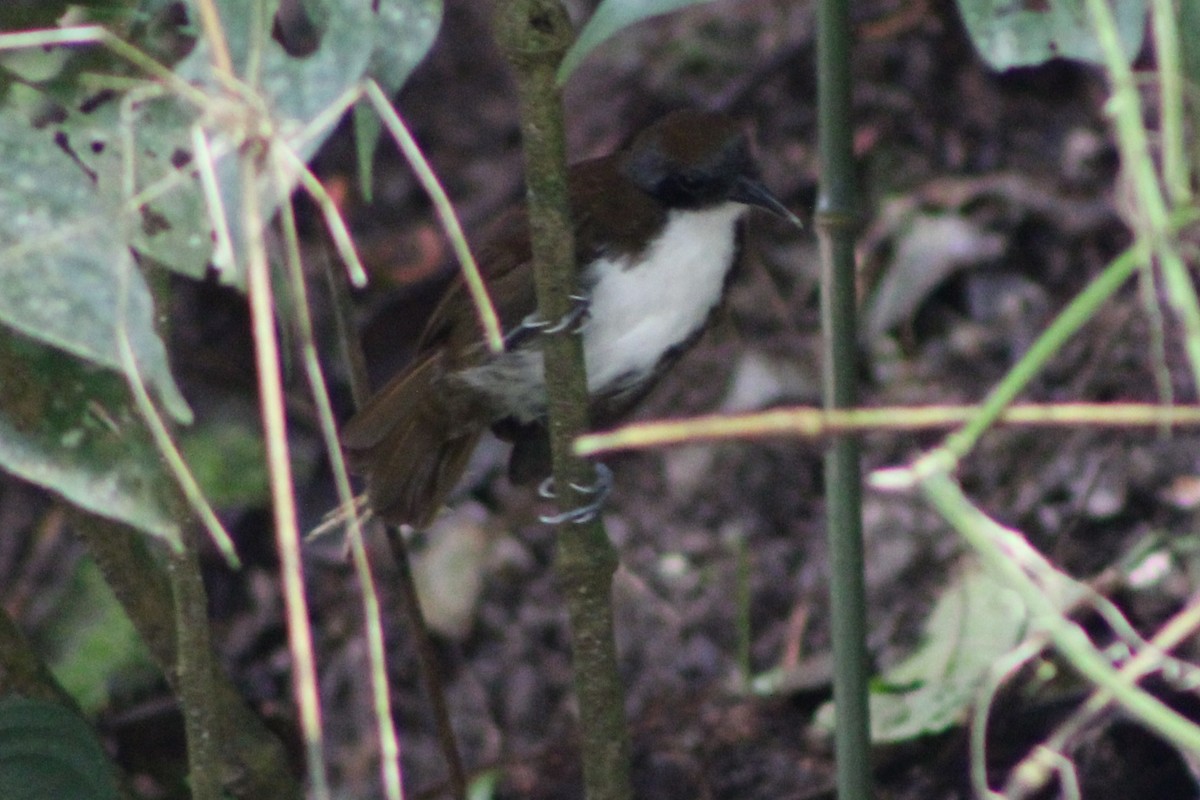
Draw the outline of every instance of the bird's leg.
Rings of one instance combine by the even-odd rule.
[[[540,515],[540,521],[549,525],[556,525],[567,522],[575,524],[583,524],[591,521],[600,513],[611,491],[613,484],[613,475],[611,470],[602,462],[594,462],[596,479],[592,484],[584,486],[572,483],[572,488],[581,493],[593,496],[593,500],[587,504],[555,514]],[[539,486],[538,491],[539,496],[553,500],[556,496],[553,477],[545,479]]]
[[[570,296],[572,307],[557,321],[552,323],[542,319],[535,313],[524,318],[518,326],[505,334],[504,341],[505,350],[509,351],[525,343],[536,333],[553,334],[568,331],[572,333],[581,333],[587,324],[590,298],[581,294],[574,294]]]

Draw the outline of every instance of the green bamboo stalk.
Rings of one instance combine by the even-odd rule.
[[[851,37],[848,0],[822,0],[818,9],[818,141],[822,179],[815,222],[821,242],[824,405],[828,408],[847,408],[856,404],[857,353],[855,276],[853,242],[858,219],[852,146],[850,71]],[[863,559],[859,442],[852,435],[837,436],[826,451],[827,532],[831,563],[831,607],[833,638],[838,796],[844,800],[866,800],[870,795],[870,731],[867,693],[866,610]]]

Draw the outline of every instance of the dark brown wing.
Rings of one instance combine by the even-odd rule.
[[[371,395],[344,426],[340,433],[341,442],[351,456],[353,468],[361,470],[363,459],[355,458],[377,447],[399,423],[418,414],[430,401],[429,395],[443,371],[439,359],[434,356],[421,359],[390,379],[384,386]]]
[[[619,154],[575,164],[570,173],[570,184],[577,264],[582,266],[600,257],[636,257],[656,232],[660,230],[665,220],[666,210],[619,173]]]
[[[369,498],[374,512],[389,522],[423,527],[430,522],[456,484],[474,447],[486,425],[446,399],[441,381],[444,372],[439,353],[425,358],[392,379],[364,405],[342,430],[341,439],[352,468],[367,476]]]
[[[372,508],[387,520],[423,526],[429,522],[456,483],[481,433],[495,421],[477,409],[467,392],[453,390],[443,378],[447,374],[487,359],[477,312],[460,276],[440,299],[420,337],[414,364],[391,380],[364,405],[342,430],[342,440],[354,469],[366,474]],[[576,237],[576,258],[582,266],[601,256],[634,255],[660,222],[663,211],[628,181],[612,179],[619,163],[613,156],[576,165],[569,176]],[[505,215],[496,222],[477,254],[482,276],[498,311],[503,331],[511,331],[536,310],[536,293],[530,263],[532,259],[528,218],[523,208]]]
[[[615,173],[619,168],[619,156],[608,156],[575,164],[569,173],[569,187],[575,231],[575,249],[579,268],[601,256],[634,255],[663,221],[664,210],[629,181],[617,178]],[[533,276],[527,267],[532,259],[528,218],[523,207],[503,215],[493,226],[477,253],[480,270],[500,317],[502,331],[509,332],[536,310],[537,304]],[[454,282],[432,314],[418,345],[418,354],[427,353],[448,344],[451,352],[466,353],[471,345],[482,341],[482,330],[477,313],[460,276]]]
[[[375,392],[342,429],[341,440],[353,470],[366,475],[371,506],[386,521],[423,527],[429,523],[456,484],[479,437],[492,420],[476,411],[472,398],[459,387],[457,392],[444,381],[446,373],[485,358],[481,330],[473,304],[459,277],[438,303],[421,337],[414,363]],[[511,309],[501,316],[502,327],[509,330],[537,307],[531,276],[517,267],[529,261],[528,227],[523,214],[513,214],[501,221],[497,233],[479,253],[479,262],[490,293],[505,298],[502,308]]]
[[[506,214],[493,226],[485,244],[479,248],[476,254],[480,272],[499,317],[502,331],[510,331],[536,309],[536,295],[531,272],[520,267],[528,265],[532,259],[527,216],[522,208]],[[445,347],[449,352],[463,355],[467,361],[482,355],[482,351],[468,355],[473,350],[472,345],[483,343],[483,333],[478,313],[460,274],[453,282],[431,315],[417,346],[418,358],[422,355]],[[455,362],[446,367],[462,366]]]

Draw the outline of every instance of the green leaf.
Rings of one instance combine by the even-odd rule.
[[[926,623],[924,641],[919,649],[874,682],[870,698],[872,740],[877,743],[898,742],[940,732],[961,722],[974,699],[980,683],[994,663],[1023,639],[1027,626],[1027,609],[1016,593],[977,568],[968,570],[943,593]]]
[[[563,85],[575,69],[594,49],[621,30],[640,21],[690,6],[710,2],[712,0],[605,0],[597,8],[564,57],[557,74],[558,83]]]
[[[198,280],[205,277],[212,256],[213,242],[208,206],[193,173],[195,157],[189,130],[197,115],[174,96],[149,96],[137,103],[131,103],[123,115],[121,101],[116,95],[105,101],[102,94],[80,100],[52,132],[77,160],[94,174],[97,191],[96,206],[121,210],[121,225],[113,230],[122,234],[124,245],[176,272]],[[126,182],[127,173],[133,176],[135,193],[149,189],[154,197],[133,209]],[[131,165],[126,152],[126,135],[134,142],[135,156]]]
[[[242,417],[231,416],[207,420],[185,431],[180,438],[180,446],[185,458],[205,496],[215,508],[231,508],[266,503],[270,495],[262,430],[254,424],[253,409],[247,409]],[[295,458],[296,453],[289,450]]]
[[[367,75],[377,81],[386,92],[393,93],[403,86],[413,70],[425,56],[434,41],[439,30],[443,12],[442,0],[382,0],[370,27],[374,35]]]
[[[441,4],[425,0],[387,0],[374,12],[371,4],[357,0],[329,0],[310,4],[321,32],[320,44],[313,52],[303,56],[290,56],[276,41],[251,36],[259,30],[253,4],[240,0],[217,0],[218,7],[236,72],[242,75],[254,52],[261,57],[260,91],[271,113],[273,126],[285,145],[294,150],[301,160],[308,161],[339,120],[335,117],[324,119],[324,124],[310,131],[306,126],[321,118],[329,106],[373,70],[398,87],[431,45],[440,17]],[[216,166],[222,199],[236,247],[249,232],[242,230],[240,160],[226,157]],[[223,91],[223,80],[213,72],[210,43],[202,40],[176,70],[182,78],[216,93]],[[266,182],[271,191],[263,193],[263,218],[269,218],[296,186],[295,177],[285,186],[275,186],[273,180]],[[266,2],[268,15],[274,13],[275,2]]]
[[[115,800],[118,796],[112,768],[93,732],[82,719],[59,705],[45,701],[11,697],[0,701],[0,796],[8,800]]]
[[[0,113],[0,322],[23,334],[110,369],[123,371],[117,345],[118,325],[124,326],[143,379],[156,390],[167,409],[179,420],[189,422],[192,414],[170,374],[165,348],[155,329],[152,296],[121,237],[121,224],[112,207],[105,204],[88,174],[45,134],[12,117]]]
[[[984,570],[977,560],[970,559],[955,580],[944,589],[925,624],[923,642],[910,656],[873,680],[869,699],[872,735],[874,744],[908,741],[921,736],[937,734],[963,722],[981,684],[993,666],[1039,628],[1018,593]],[[1079,584],[1032,557],[1023,565],[1037,573],[1045,592],[1060,609],[1071,606],[1085,591]],[[826,731],[833,731],[834,705],[828,702],[819,711],[815,723]],[[1015,536],[1009,544],[1015,554],[1029,546]]]
[[[318,29],[319,41],[313,52],[293,56],[269,35],[277,1],[217,0],[216,4],[236,74],[252,82],[268,118],[254,117],[255,102],[228,89],[227,79],[213,68],[212,43],[202,37],[174,69],[177,76],[203,90],[210,100],[202,110],[160,89],[135,90],[138,95],[81,92],[61,122],[46,128],[94,175],[106,208],[129,208],[128,176],[135,177],[134,192],[151,191],[154,196],[131,215],[137,224],[128,225],[128,239],[134,249],[175,271],[193,278],[203,278],[214,255],[210,210],[194,170],[205,155],[197,152],[193,130],[202,127],[213,151],[219,196],[236,249],[250,232],[243,230],[241,164],[239,155],[256,136],[270,136],[308,162],[340,119],[323,116],[330,105],[371,73],[388,88],[398,89],[430,47],[442,16],[438,0],[381,0],[376,10],[366,0],[312,0],[308,5]],[[269,171],[261,182],[261,211],[268,220],[296,186],[296,175],[289,175],[281,187]],[[220,280],[239,287],[245,285],[242,273],[221,263]],[[129,136],[134,142],[132,165],[124,143]],[[256,76],[245,75],[251,64],[258,64]]]
[[[82,559],[79,564],[68,590],[56,607],[53,621],[41,638],[52,652],[48,657],[49,665],[56,679],[75,699],[85,713],[91,714],[109,706],[112,686],[148,686],[161,677],[146,647],[95,564],[89,559]]]
[[[383,128],[382,123],[372,107],[368,104],[360,102],[353,109],[353,126],[355,142],[355,150],[359,171],[359,180],[362,197],[368,203],[372,202],[373,194],[373,161]]]
[[[1103,64],[1102,53],[1093,33],[1085,0],[1046,0],[1040,3],[1015,3],[1008,0],[957,0],[959,9],[975,47],[994,70],[1004,70],[1012,67],[1038,65],[1056,57],[1070,58],[1099,64]],[[1132,61],[1143,44],[1146,18],[1145,0],[1119,0],[1111,4],[1116,21],[1118,34],[1127,60]]]
[[[6,0],[0,7],[0,31],[5,32],[18,31],[53,25],[59,16],[65,13],[68,5],[68,0]]]
[[[372,48],[364,45],[374,21],[370,3],[359,0],[325,0],[323,19],[318,20],[320,43],[310,54],[291,56],[270,36],[270,25],[279,0],[216,0],[215,4],[222,24],[235,74],[245,78],[253,57],[260,59],[257,89],[262,94],[274,121],[285,136],[297,133],[286,129],[314,120],[336,98],[364,76]],[[217,98],[225,92],[225,79],[214,69],[212,42],[202,38],[175,70],[181,78],[207,89]],[[310,141],[303,152],[313,153],[320,141]]]
[[[367,75],[378,83],[388,95],[394,94],[407,80],[413,69],[424,58],[436,37],[442,17],[443,9],[441,0],[392,0],[382,3],[373,25],[374,41]],[[373,159],[382,131],[382,123],[366,103],[355,106],[354,121],[355,141],[363,196],[369,201],[371,197]]]
[[[111,371],[102,370],[24,337],[13,335],[0,326],[0,467],[20,477],[53,490],[75,505],[177,543],[179,530],[168,503],[174,489],[160,462],[157,450],[130,400],[125,380]]]
[[[484,770],[476,774],[469,785],[467,796],[468,800],[493,800],[497,795],[497,791],[502,775],[501,770],[493,768]]]

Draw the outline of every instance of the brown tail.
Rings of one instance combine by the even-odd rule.
[[[370,505],[375,514],[392,524],[408,524],[421,529],[429,524],[457,483],[484,428],[482,423],[454,418],[444,398],[439,398],[438,378],[442,373],[440,358],[434,355],[394,378],[372,397],[344,428],[341,439],[353,469],[367,476]]]

